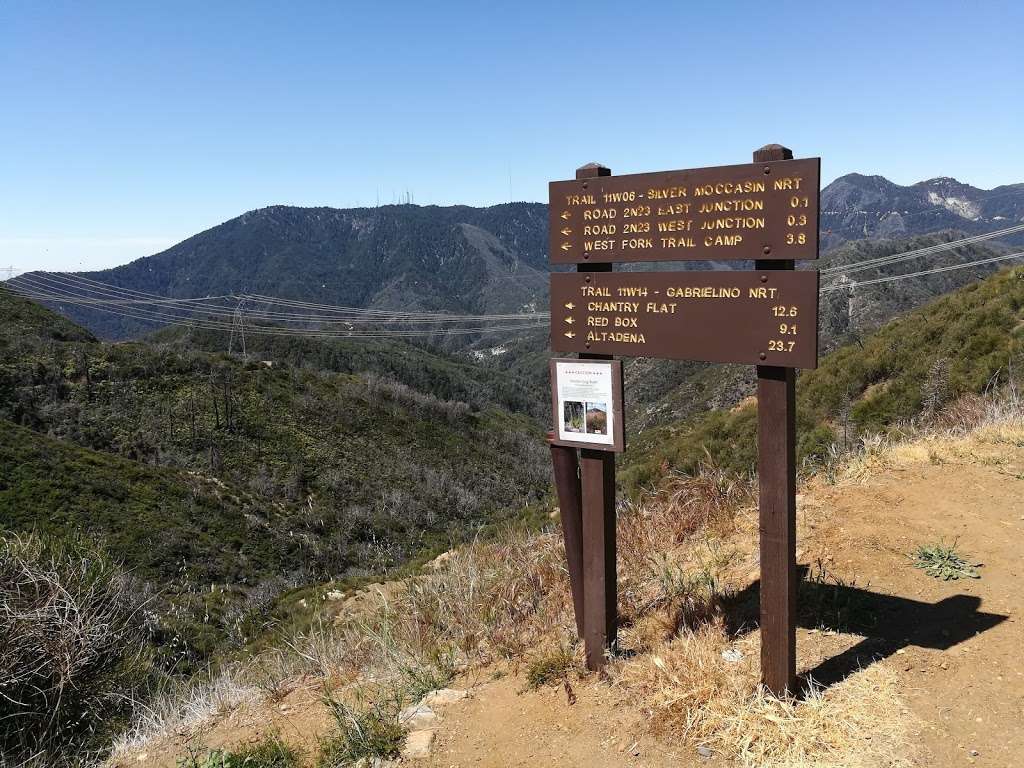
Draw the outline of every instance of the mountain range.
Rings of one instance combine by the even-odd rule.
[[[1024,221],[1024,184],[1005,185],[989,190],[980,189],[947,177],[939,177],[909,186],[900,186],[883,177],[849,174],[836,180],[822,190],[820,213],[823,251],[846,241],[867,238],[896,238],[948,229],[955,229],[971,234],[996,230]],[[1017,235],[1009,242],[1024,243],[1024,237]]]
[[[547,290],[547,205],[540,203],[511,203],[482,208],[400,205],[347,209],[276,206],[251,211],[189,238],[164,251],[120,267],[81,275],[121,288],[181,299],[247,293],[349,307],[475,313],[503,313],[543,309]],[[853,240],[903,238],[948,229],[970,233],[996,230],[1024,220],[1024,183],[982,190],[946,177],[902,187],[880,176],[849,174],[829,184],[821,193],[821,223],[823,252]],[[96,309],[49,304],[105,339],[133,338],[155,329],[157,324]],[[33,272],[12,282],[33,279]],[[1007,242],[1024,242],[1022,235]]]

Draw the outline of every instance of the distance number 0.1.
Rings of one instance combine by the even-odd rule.
[[[769,340],[769,351],[791,352],[795,347],[796,341],[776,340]]]
[[[772,307],[773,316],[778,317],[797,317],[798,313],[798,307],[793,306],[776,305]]]

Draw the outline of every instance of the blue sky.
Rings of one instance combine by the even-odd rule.
[[[416,203],[484,205],[514,200],[545,200],[547,180],[571,177],[576,166],[597,159],[621,173],[744,162],[756,146],[778,140],[804,156],[821,155],[825,182],[850,171],[882,174],[902,184],[946,174],[981,187],[1024,181],[1024,46],[1020,46],[1024,4],[1017,2],[684,3],[282,2],[73,3],[8,0],[0,4],[0,266],[62,270],[101,268],[142,257],[248,210],[272,204],[351,206],[393,202],[410,193]]]

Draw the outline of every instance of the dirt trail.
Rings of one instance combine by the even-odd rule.
[[[482,766],[509,768],[521,766],[549,766],[556,768],[642,766],[662,768],[689,764],[684,757],[690,750],[664,743],[645,734],[642,715],[607,685],[578,684],[571,689],[576,702],[570,705],[568,692],[560,686],[525,692],[523,679],[515,674],[496,679],[466,680],[472,684],[472,698],[444,708],[432,759],[421,764],[439,768]]]
[[[828,548],[841,572],[869,582],[868,593],[895,596],[896,600],[875,599],[879,622],[859,656],[866,662],[873,652],[886,656],[881,662],[898,668],[911,707],[926,725],[921,739],[932,756],[927,765],[942,766],[965,765],[1024,766],[1024,596],[1020,584],[1024,543],[1024,480],[1016,478],[1024,469],[1024,451],[1016,449],[1003,466],[983,463],[915,464],[889,471],[863,487],[836,489],[817,497],[836,527],[821,538],[833,540]],[[959,548],[982,564],[980,580],[939,581],[908,565],[907,554],[920,543],[957,540]]]
[[[908,707],[923,723],[913,736],[917,753],[907,756],[912,765],[942,768],[967,765],[1017,767],[1024,765],[1024,596],[1020,586],[1024,540],[1024,448],[1002,442],[996,449],[972,443],[970,450],[955,450],[944,460],[921,450],[902,452],[871,472],[867,482],[813,487],[801,497],[799,561],[815,570],[823,566],[838,581],[819,586],[824,603],[840,606],[848,625],[832,632],[819,616],[805,616],[797,638],[801,670],[827,686],[870,664],[887,665],[899,675]],[[626,702],[622,689],[594,680],[573,682],[574,704],[562,686],[524,692],[523,677],[506,670],[484,669],[453,683],[471,690],[470,698],[443,708],[431,759],[414,762],[432,768],[511,768],[515,766],[665,767],[730,765],[720,758],[699,756],[692,745],[662,742],[647,733],[647,714]],[[204,735],[207,745],[238,744],[273,729],[311,749],[330,720],[312,692],[297,691],[282,703],[226,717]],[[908,554],[919,544],[953,540],[974,561],[983,563],[980,580],[939,581],[912,567]],[[175,739],[149,747],[146,765],[174,766],[173,756],[183,754],[183,740]],[[737,642],[756,659],[756,632]],[[739,549],[752,554],[754,538],[748,534]],[[756,559],[745,562],[753,582],[757,572]],[[748,604],[757,605],[754,585],[748,588]],[[133,755],[120,765],[137,764]]]

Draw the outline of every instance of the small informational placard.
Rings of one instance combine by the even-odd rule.
[[[551,359],[550,364],[556,445],[621,452],[625,449],[624,441],[622,391],[622,362],[611,360]]]

